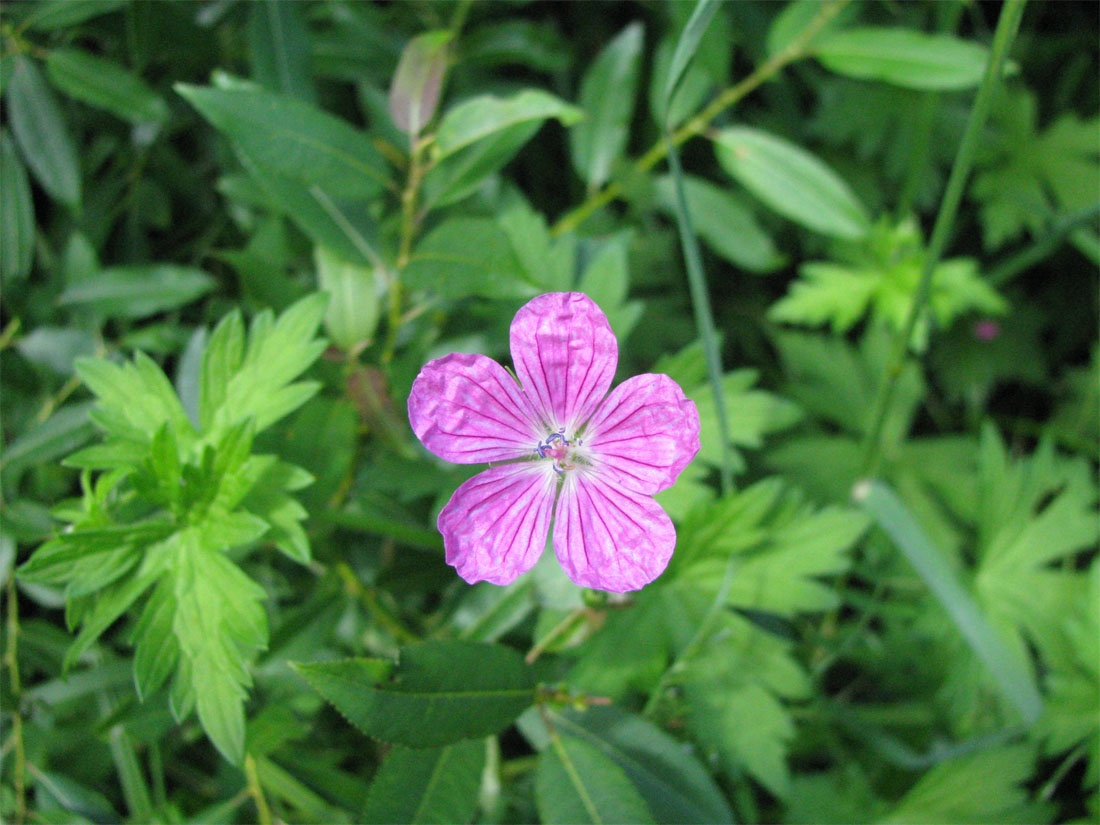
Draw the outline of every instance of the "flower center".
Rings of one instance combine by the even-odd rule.
[[[555,472],[562,475],[569,470],[575,469],[578,450],[582,443],[579,439],[569,440],[565,437],[565,429],[563,426],[559,431],[552,433],[543,441],[539,441],[535,451],[540,459],[548,459],[552,461]]]

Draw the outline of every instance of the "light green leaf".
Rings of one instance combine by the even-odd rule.
[[[52,31],[71,27],[93,18],[122,8],[128,4],[131,0],[41,0],[22,22],[31,28],[41,31]]]
[[[548,747],[540,754],[535,777],[535,797],[541,821],[547,825],[571,825],[575,823],[650,823],[654,821],[646,803],[619,766],[593,745],[570,736],[555,736]]]
[[[329,294],[324,323],[325,331],[333,342],[345,350],[368,344],[373,336],[379,317],[379,282],[373,268],[364,267],[347,261],[322,246],[314,248],[314,257],[320,289]]]
[[[125,439],[135,438],[150,442],[164,423],[169,421],[177,439],[182,440],[193,434],[193,429],[171,384],[155,362],[139,352],[133,361],[120,366],[102,358],[79,358],[75,364],[78,375],[97,397],[98,405],[92,414],[93,420],[113,435]]]
[[[831,169],[809,152],[783,139],[762,131],[741,126],[720,131],[715,139],[717,157],[724,170],[776,212],[812,230],[844,239],[857,239],[867,234],[869,223],[865,209],[845,182]]]
[[[435,228],[416,245],[403,276],[406,285],[414,289],[432,289],[447,300],[473,295],[495,298],[525,298],[534,296],[539,290],[529,279],[513,250],[507,234],[492,220],[484,218],[453,218]]]
[[[809,24],[822,9],[821,0],[792,0],[774,17],[768,30],[766,42],[768,55],[773,56],[789,46]],[[849,6],[832,17],[810,42],[811,45],[838,28],[857,11],[854,7]]]
[[[200,269],[169,264],[140,264],[105,269],[66,288],[58,298],[58,303],[105,317],[116,318],[142,318],[185,305],[213,290],[217,284],[212,276]]]
[[[445,825],[470,821],[476,808],[481,780],[486,758],[484,741],[474,740],[460,742],[442,747],[419,750],[396,748],[389,754],[371,783],[361,821],[381,825],[397,822],[424,825]]]
[[[591,190],[597,188],[610,179],[613,165],[623,154],[629,140],[629,126],[634,107],[639,67],[644,38],[642,25],[636,22],[629,25],[604,48],[586,72],[582,81],[578,103],[587,117],[570,132],[570,146],[574,168]]]
[[[528,120],[504,128],[460,149],[431,168],[424,179],[424,199],[426,208],[448,205],[471,195],[485,179],[500,169],[517,154],[541,127],[542,121]]]
[[[670,63],[661,99],[661,109],[666,112],[670,110],[674,95],[685,72],[699,47],[702,38],[719,6],[717,0],[697,0],[691,15],[680,34]]]
[[[4,194],[0,201],[0,279],[5,283],[26,278],[32,265],[34,249],[35,218],[31,191],[25,170],[6,131],[0,131],[0,189]]]
[[[175,89],[208,120],[231,139],[263,170],[270,170],[310,186],[315,185],[334,196],[371,198],[389,181],[385,166],[366,135],[340,119],[304,102],[245,84],[230,83],[226,89],[177,84]]]
[[[310,46],[307,28],[301,14],[302,6],[297,3],[278,0],[259,0],[249,5],[248,32],[248,44],[253,76],[255,80],[270,90],[311,103],[316,99],[311,79]]]
[[[81,197],[81,175],[75,148],[65,119],[51,90],[30,58],[21,56],[16,60],[6,91],[7,117],[16,141],[23,157],[37,181],[53,198],[70,207],[78,207]]]
[[[433,150],[437,159],[440,160],[469,145],[510,127],[533,121],[540,123],[551,118],[556,118],[565,126],[573,126],[585,116],[581,110],[544,91],[537,89],[526,89],[506,98],[490,95],[482,95],[468,99],[449,109],[440,121]]]
[[[294,665],[300,674],[350,721],[366,734],[384,741],[415,747],[431,747],[496,733],[507,726],[534,701],[534,680],[519,655],[506,647],[463,641],[424,642],[402,649],[397,664],[379,660],[354,659],[325,663]]]
[[[834,32],[818,39],[814,54],[822,64],[834,72],[858,79],[878,80],[907,88],[937,90],[959,90],[976,86],[982,77],[988,57],[987,49],[976,43],[965,41],[948,34],[930,34],[902,28],[864,27]]]
[[[74,99],[109,112],[134,124],[162,122],[167,119],[169,112],[167,104],[142,78],[131,73],[115,62],[73,49],[56,49],[49,52],[46,58],[46,71],[54,86]]]
[[[719,255],[736,266],[755,273],[765,273],[780,267],[784,261],[772,239],[760,225],[750,210],[730,192],[719,187],[702,178],[688,175],[683,178],[684,194],[694,227],[705,243]],[[672,176],[664,175],[655,180],[660,208],[668,215],[675,216],[675,190]]]
[[[655,821],[670,823],[733,823],[733,815],[725,799],[709,774],[683,743],[670,736],[648,721],[612,706],[593,706],[584,711],[548,709],[548,716],[557,732],[565,737],[584,742],[596,748],[621,768],[647,804]]]

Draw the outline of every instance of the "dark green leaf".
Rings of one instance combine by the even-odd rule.
[[[400,823],[439,825],[469,822],[475,810],[485,762],[485,743],[475,740],[460,742],[438,748],[419,750],[395,748],[386,759],[372,781],[361,821],[381,825]]]
[[[29,27],[41,31],[52,31],[72,27],[92,18],[115,11],[127,5],[130,0],[45,0],[37,3],[22,22]]]
[[[644,800],[619,766],[595,746],[570,736],[552,737],[549,747],[540,754],[535,780],[536,801],[541,821],[547,825],[571,825],[575,823],[650,823],[654,820]]]
[[[0,131],[0,189],[4,194],[0,202],[0,279],[4,282],[25,278],[29,272],[33,260],[35,219],[32,196],[25,170],[6,131]]]
[[[234,141],[259,167],[323,189],[333,195],[366,198],[376,195],[389,182],[385,166],[366,135],[340,119],[304,102],[245,84],[229,83],[226,88],[199,87],[187,84],[176,84],[176,90],[216,127]]]
[[[531,281],[514,253],[507,234],[493,220],[482,218],[455,218],[441,224],[418,243],[404,272],[404,280],[409,287],[416,289],[433,289],[443,297],[453,299],[474,295],[497,298],[533,297],[539,290]]]
[[[269,90],[310,102],[316,99],[310,76],[310,46],[307,29],[300,10],[306,7],[297,3],[280,0],[260,0],[249,4],[248,39],[253,78]]]
[[[622,769],[648,805],[656,821],[663,823],[733,823],[733,815],[725,799],[703,766],[682,743],[665,733],[648,721],[611,706],[593,706],[584,711],[566,710],[548,710],[549,717],[554,727],[562,736],[582,741],[596,748]]]
[[[296,664],[296,668],[313,687],[364,733],[381,740],[414,747],[430,747],[493,734],[508,726],[535,698],[532,676],[517,653],[501,646],[463,641],[424,642],[402,649],[398,663],[361,659],[312,664]]]
[[[53,93],[30,58],[21,56],[16,61],[6,92],[8,120],[23,157],[38,182],[55,199],[71,207],[78,207],[81,197],[81,176],[75,148],[66,122]]]
[[[134,124],[165,121],[170,111],[163,98],[151,89],[145,81],[112,61],[72,49],[55,49],[47,53],[46,66],[48,75],[54,86],[72,98],[112,113]]]
[[[104,269],[87,279],[69,286],[59,297],[57,302],[105,317],[118,318],[142,318],[185,305],[214,289],[216,283],[210,275],[200,269],[169,264],[146,264]]]

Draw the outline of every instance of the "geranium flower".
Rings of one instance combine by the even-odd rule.
[[[637,590],[664,572],[677,539],[671,520],[651,496],[670,487],[700,448],[697,407],[667,375],[643,374],[625,381],[608,395],[617,364],[618,346],[605,315],[592,300],[582,293],[548,293],[535,298],[519,310],[510,328],[510,347],[518,382],[497,362],[477,354],[452,354],[426,363],[414,382],[407,407],[412,428],[425,447],[440,458],[459,464],[490,462],[490,468],[460,485],[437,519],[448,561],[467,582],[510,583],[537,563],[552,527],[554,552],[570,578],[580,586],[615,592]]]

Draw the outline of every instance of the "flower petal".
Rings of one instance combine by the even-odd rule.
[[[510,336],[511,352],[516,372],[524,389],[538,408],[551,433],[564,426],[570,434],[590,416],[607,392],[614,377],[618,356],[617,342],[605,315],[595,303],[583,293],[546,293],[533,299],[518,311],[511,325]]]
[[[486,581],[499,585],[509,584],[535,564],[545,547],[553,509],[556,479],[551,467],[545,462],[524,462],[495,467],[477,475],[461,484],[438,517],[438,528],[443,536],[446,559],[467,583]]]
[[[546,433],[535,422],[539,419],[530,402],[503,367],[483,355],[455,353],[432,361],[423,367],[413,384],[408,403],[409,420],[414,432],[427,449],[444,460],[463,464],[482,463],[530,456]]]
[[[700,423],[696,404],[686,397],[676,382],[663,374],[643,374],[629,379],[618,386],[598,409],[583,433],[583,445],[591,455],[595,468],[606,477],[637,492],[653,495],[670,487],[700,449]]]
[[[577,585],[613,592],[626,592],[639,589],[653,580],[664,571],[672,554],[676,539],[675,529],[669,517],[651,497],[633,492],[606,481],[596,471],[568,473],[564,481],[558,503],[553,534],[554,551],[567,574]]]

